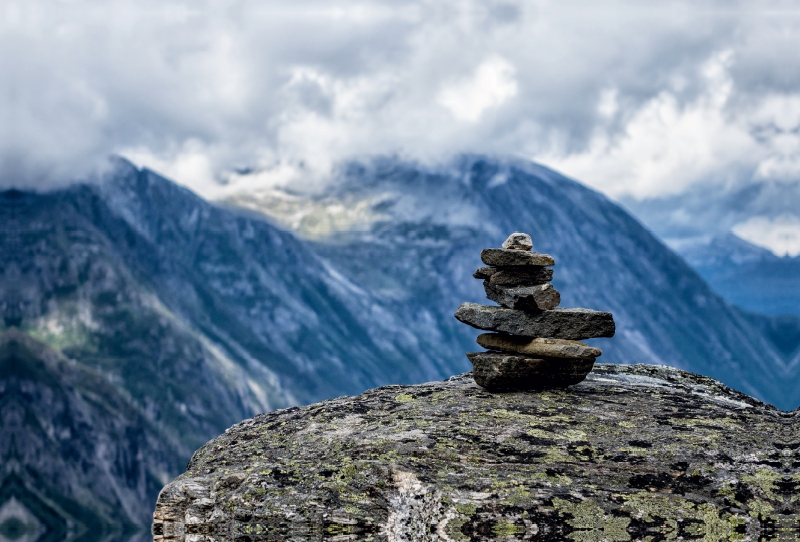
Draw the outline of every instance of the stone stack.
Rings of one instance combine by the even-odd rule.
[[[500,307],[463,303],[454,315],[459,320],[475,328],[496,332],[482,334],[477,339],[478,344],[491,351],[466,353],[472,363],[474,380],[481,386],[493,391],[564,387],[581,382],[592,369],[596,357],[601,355],[601,350],[587,345],[579,340],[597,337],[612,337],[616,331],[612,313],[579,308],[559,310],[560,294],[552,285],[554,259],[550,255],[534,253],[530,235],[515,232],[498,248],[483,249],[481,258],[486,267],[480,267],[473,276],[483,280],[487,298],[498,303]]]

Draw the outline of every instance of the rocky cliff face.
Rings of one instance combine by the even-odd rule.
[[[533,538],[607,541],[700,539],[715,541],[778,536],[796,537],[800,531],[800,468],[798,411],[783,412],[726,387],[713,380],[666,367],[598,365],[583,383],[563,390],[492,394],[478,387],[468,375],[416,386],[390,386],[306,407],[276,411],[239,423],[197,451],[185,473],[160,492],[153,528],[156,541],[329,539],[414,540],[525,540]]]
[[[146,524],[152,511],[152,503],[159,490],[181,466],[179,438],[163,432],[147,418],[135,403],[99,373],[71,360],[15,328],[0,333],[0,511],[0,527],[24,523],[26,532],[38,533],[42,540],[83,539],[100,540],[116,529]],[[17,538],[3,530],[4,540]]]

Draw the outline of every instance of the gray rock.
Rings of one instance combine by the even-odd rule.
[[[577,341],[543,338],[532,338],[503,334],[488,333],[477,336],[476,342],[486,349],[517,353],[537,357],[571,358],[593,360],[603,354],[599,348],[590,347],[584,343]]]
[[[493,269],[494,271],[490,273],[483,273],[490,275],[487,277],[475,277],[478,278],[489,278],[492,284],[507,286],[529,286],[546,283],[551,281],[553,277],[553,269],[549,267],[537,266],[513,266],[515,267],[481,268],[482,269]]]
[[[702,540],[706,542],[793,540],[800,517],[796,497],[800,492],[800,411],[783,412],[710,379],[666,366],[596,364],[584,381],[564,389],[492,393],[478,387],[470,374],[414,386],[389,386],[308,406],[269,412],[235,425],[196,452],[185,473],[162,489],[154,515],[153,531],[155,542],[372,540],[376,542],[475,541],[607,542]]]
[[[537,358],[514,354],[487,352],[466,353],[473,366],[473,376],[477,384],[491,391],[526,390],[569,386],[583,381],[594,365],[594,359]]]
[[[518,287],[509,287],[492,284],[489,280],[484,280],[484,287],[487,298],[505,307],[512,309],[535,311],[538,310],[551,310],[558,306],[560,302],[560,293],[550,284],[544,284],[532,286]]]
[[[480,267],[473,273],[473,277],[477,279],[488,279],[496,273],[499,269],[492,267]]]
[[[595,337],[612,337],[616,331],[612,313],[579,308],[557,309],[533,313],[472,303],[463,303],[455,313],[455,317],[462,322],[479,329],[502,332],[530,337],[554,338],[574,340],[578,340]]]
[[[478,268],[473,274],[473,278],[485,280],[488,279],[494,284],[505,286],[531,286],[539,284],[544,284],[551,281],[553,277],[553,270],[551,267],[537,266],[516,266],[494,267],[487,266]]]
[[[532,239],[528,234],[516,232],[518,233],[512,233],[501,246],[504,249],[530,251],[533,249]]]
[[[550,255],[524,251],[520,250],[513,250],[491,248],[482,250],[481,255],[481,259],[486,265],[495,266],[551,266],[555,264],[555,260]]]

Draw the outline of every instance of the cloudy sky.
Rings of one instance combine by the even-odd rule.
[[[110,154],[121,154],[214,198],[245,180],[267,183],[293,182],[299,168],[323,176],[331,164],[348,157],[390,153],[431,163],[457,152],[499,153],[531,158],[566,173],[620,201],[636,202],[732,189],[754,183],[796,184],[800,178],[800,9],[792,2],[682,2],[534,0],[324,0],[158,1],[4,0],[0,9],[0,183],[43,188],[85,176]],[[796,233],[800,253],[800,218],[788,211],[775,216],[747,217],[765,237],[782,228],[784,242]]]

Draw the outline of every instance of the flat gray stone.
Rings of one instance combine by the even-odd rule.
[[[551,357],[568,359],[572,358],[577,359],[593,360],[602,355],[602,350],[592,347],[582,342],[562,339],[538,338],[533,338],[494,333],[486,333],[478,336],[476,340],[479,345],[487,349],[514,353],[536,357]]]
[[[532,240],[528,234],[516,232],[511,234],[501,245],[503,249],[518,250],[531,251],[533,247]]]
[[[555,260],[550,255],[520,250],[515,250],[490,248],[482,250],[481,255],[481,259],[486,265],[495,266],[519,266],[523,265],[530,266],[551,266],[555,264]]]
[[[473,278],[484,280],[488,279],[494,284],[505,286],[530,286],[547,283],[551,281],[553,277],[553,270],[551,267],[537,266],[515,266],[495,267],[485,266],[477,269],[473,274]]]
[[[492,267],[480,267],[473,273],[473,277],[477,279],[484,279],[482,280],[488,279],[492,276],[497,272],[498,272],[498,268]]]
[[[530,286],[540,284],[544,284],[551,281],[553,277],[553,270],[551,267],[535,266],[513,266],[515,267],[480,268],[483,269],[493,269],[494,271],[487,274],[490,276],[480,278],[489,278],[492,284],[507,286]]]
[[[557,309],[535,313],[471,303],[463,303],[454,315],[458,320],[475,328],[531,337],[554,338],[576,340],[597,337],[612,337],[616,331],[612,313],[579,308]]]
[[[466,353],[473,366],[473,377],[478,385],[491,391],[504,391],[567,387],[583,381],[591,370],[595,360],[546,358],[533,358],[520,355],[489,352]]]
[[[489,280],[484,280],[484,286],[487,298],[507,308],[532,311],[539,310],[550,310],[556,308],[560,302],[560,294],[550,283],[532,286],[522,286],[510,287],[492,284]]]

